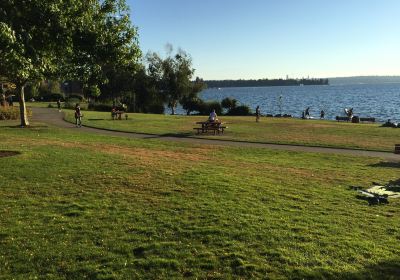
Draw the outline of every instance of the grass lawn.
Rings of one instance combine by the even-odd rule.
[[[233,117],[223,116],[219,118],[227,124],[228,128],[224,135],[214,136],[198,136],[200,137],[245,141],[270,143],[297,144],[311,146],[341,147],[384,151],[393,151],[395,143],[400,143],[400,129],[386,128],[380,127],[380,124],[363,124],[341,123],[330,121],[290,119],[268,118],[262,118],[260,122],[256,123],[254,117]],[[200,116],[180,116],[145,114],[134,114],[130,113],[128,120],[115,121],[111,120],[111,114],[103,112],[84,111],[84,116],[83,123],[88,126],[97,127],[130,132],[139,132],[157,134],[175,134],[185,136],[197,136],[192,128],[200,126],[195,124],[198,121],[204,121],[208,117]],[[67,111],[66,119],[74,123],[74,117],[72,111]]]
[[[330,278],[334,279],[396,279],[400,273],[400,200],[392,200],[390,204],[381,206],[368,206],[366,202],[355,198],[356,192],[348,189],[350,185],[368,186],[372,181],[385,182],[399,179],[400,164],[382,163],[379,159],[278,151],[264,149],[210,146],[168,142],[152,139],[138,140],[87,134],[79,130],[65,130],[39,126],[28,129],[13,128],[14,122],[0,122],[0,150],[19,151],[21,155],[0,158],[0,279],[146,279],[249,279],[253,278],[290,279]],[[114,122],[135,125],[143,115],[135,115],[132,122]],[[184,117],[164,117],[182,123],[189,121]],[[159,131],[163,129],[163,116],[159,116]],[[144,119],[137,128],[146,128]]]

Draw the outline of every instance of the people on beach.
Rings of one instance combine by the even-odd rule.
[[[59,112],[61,112],[61,101],[59,98],[57,101],[57,107]]]
[[[208,121],[213,122],[218,121],[217,115],[215,111],[215,109],[212,109],[214,110],[210,113]]]
[[[259,121],[261,114],[260,110],[260,106],[257,106],[256,109],[256,122],[260,122]]]
[[[305,111],[305,118],[310,118],[310,107],[307,107]]]
[[[381,126],[384,127],[391,127],[395,128],[399,127],[399,124],[392,122],[391,123],[391,119],[388,119],[387,122],[386,122]]]
[[[347,117],[351,120],[353,117],[353,108],[348,109],[346,108],[345,107],[344,111]]]
[[[324,119],[325,115],[325,114],[324,110],[321,110],[320,115],[320,119]]]
[[[75,113],[76,127],[81,127],[81,119],[82,117],[80,105],[77,103],[75,107]]]

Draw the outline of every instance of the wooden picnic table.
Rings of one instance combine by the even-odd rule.
[[[119,120],[123,119],[122,118],[121,119],[122,115],[126,112],[118,110],[116,111],[112,111],[112,119],[114,120],[118,119]]]
[[[218,133],[218,134],[221,133],[223,134],[225,128],[226,129],[228,127],[224,126],[225,123],[218,121],[214,122],[210,121],[204,121],[202,122],[196,122],[196,124],[200,124],[202,126],[193,128],[193,129],[197,130],[197,134],[204,133],[211,131],[215,134]]]

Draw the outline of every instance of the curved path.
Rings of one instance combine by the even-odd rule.
[[[277,150],[294,151],[319,153],[338,154],[359,156],[374,157],[383,159],[383,160],[400,162],[400,156],[389,152],[383,152],[348,149],[302,146],[298,145],[272,144],[248,142],[212,139],[206,139],[190,137],[156,135],[152,134],[136,133],[114,131],[96,128],[86,127],[77,128],[72,124],[63,120],[63,113],[58,112],[56,109],[40,108],[32,108],[34,114],[33,121],[45,123],[59,127],[69,129],[78,129],[87,132],[105,135],[118,136],[130,138],[149,139],[156,138],[168,141],[183,142],[195,143],[200,144],[248,147],[265,148]]]

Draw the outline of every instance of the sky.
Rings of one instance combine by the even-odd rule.
[[[167,55],[165,45],[172,44],[175,49],[181,48],[191,55],[196,76],[206,79],[240,79],[285,78],[288,74],[290,78],[314,77],[318,78],[375,75],[400,75],[400,0],[394,0],[196,0],[126,0],[130,7],[132,23],[138,28],[140,47],[144,54],[152,50],[163,56]]]

